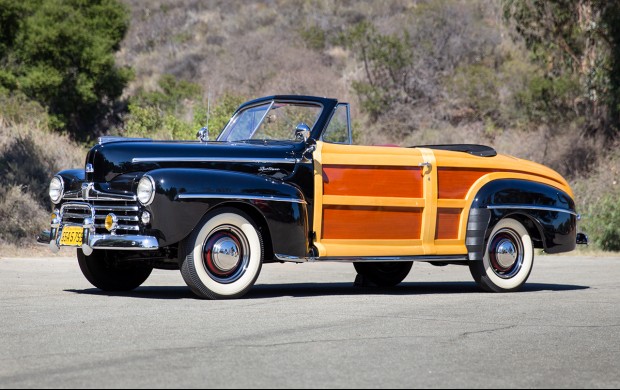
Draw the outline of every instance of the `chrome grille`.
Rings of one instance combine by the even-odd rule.
[[[118,217],[118,227],[117,234],[134,234],[140,230],[139,219],[139,206],[134,202],[88,201],[90,202],[74,202],[66,203],[62,208],[62,224],[83,225],[85,219],[94,217],[95,226],[97,234],[110,234],[104,226],[107,215],[112,213]]]

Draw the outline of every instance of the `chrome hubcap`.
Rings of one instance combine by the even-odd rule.
[[[249,263],[250,257],[250,247],[247,239],[241,230],[233,226],[224,225],[214,229],[209,235],[205,242],[203,249],[203,260],[204,268],[212,279],[218,283],[227,284],[233,283],[241,278],[245,273]]]
[[[517,233],[510,229],[503,229],[496,233],[491,242],[489,248],[490,265],[496,275],[503,279],[510,279],[517,275],[521,270],[524,260],[524,247],[520,237]]]
[[[518,255],[517,250],[515,246],[510,240],[504,239],[498,244],[496,252],[496,256],[498,263],[500,267],[508,269],[514,265],[517,260]]]
[[[213,264],[220,270],[224,272],[229,272],[237,266],[240,260],[240,251],[236,242],[231,237],[224,237],[216,242],[212,250]]]

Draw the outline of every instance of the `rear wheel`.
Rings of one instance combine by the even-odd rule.
[[[360,262],[353,264],[358,274],[362,276],[366,281],[374,284],[380,287],[393,287],[401,283],[409,274],[412,268],[413,262],[397,262],[371,263]]]
[[[77,254],[79,266],[87,280],[94,286],[104,291],[113,292],[120,292],[131,291],[141,286],[148,278],[152,272],[153,268],[142,264],[131,263],[122,261],[122,255],[119,253],[112,253],[105,251],[94,251],[92,255],[86,256],[81,249],[78,249]]]
[[[475,280],[482,289],[489,292],[512,292],[520,290],[530,276],[534,261],[534,248],[532,240],[528,231],[519,221],[512,219],[503,219],[494,229],[489,239],[483,261],[470,262],[470,270]]]
[[[185,281],[195,294],[202,298],[215,299],[228,299],[241,297],[249,291],[256,281],[261,271],[263,259],[263,242],[260,232],[250,218],[246,214],[234,209],[223,209],[205,218],[202,224],[188,239],[186,244],[187,254],[181,267],[181,272]]]

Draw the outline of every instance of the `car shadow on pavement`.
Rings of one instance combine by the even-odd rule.
[[[243,299],[260,299],[284,297],[302,298],[309,297],[334,296],[379,295],[391,296],[420,295],[434,295],[483,293],[474,282],[427,282],[413,283],[405,283],[393,288],[358,287],[351,283],[304,283],[282,284],[259,284],[253,287]],[[67,292],[78,294],[118,297],[171,300],[178,299],[198,299],[188,287],[180,286],[148,286],[139,288],[133,291],[116,293],[106,292],[94,288],[81,290],[63,290]],[[590,289],[586,286],[553,284],[530,283],[525,285],[520,293],[545,292],[563,292]]]

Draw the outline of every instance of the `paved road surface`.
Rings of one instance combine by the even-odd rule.
[[[108,295],[91,288],[72,259],[0,259],[0,388],[25,387],[350,387],[620,387],[620,259],[570,258],[540,257],[525,292],[505,295],[479,293],[465,267],[437,268],[420,263],[402,286],[388,291],[353,288],[354,273],[351,264],[266,265],[257,285],[245,300],[221,302],[195,300],[176,271],[156,271],[145,286],[130,294]]]

